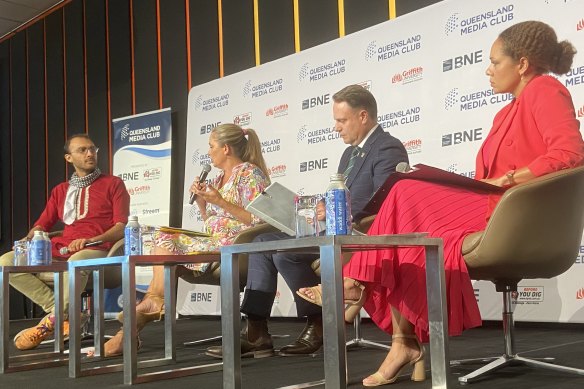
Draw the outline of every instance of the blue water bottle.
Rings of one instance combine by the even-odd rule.
[[[351,200],[349,191],[344,182],[346,177],[342,174],[333,174],[330,178],[330,183],[325,195],[326,211],[326,235],[350,235],[352,231]]]
[[[43,265],[45,261],[46,253],[46,248],[45,241],[43,235],[43,231],[38,230],[34,232],[34,236],[30,242],[28,254],[28,265]]]
[[[125,228],[125,255],[142,255],[141,233],[141,229],[137,216],[128,216],[128,222]]]

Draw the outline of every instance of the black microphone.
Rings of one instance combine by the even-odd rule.
[[[103,243],[103,241],[99,240],[97,241],[91,242],[84,244],[84,247],[89,247],[99,245]],[[67,246],[60,248],[59,252],[61,255],[65,255],[69,253],[69,250]]]
[[[396,166],[395,171],[401,173],[407,173],[413,170],[410,166],[408,162],[399,162]]]
[[[209,164],[205,164],[199,177],[198,181],[199,183],[206,180],[206,178],[208,174],[211,170],[211,166]],[[195,193],[191,193],[189,203],[191,206],[195,201],[197,196]]]

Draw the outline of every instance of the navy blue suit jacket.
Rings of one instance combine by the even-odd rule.
[[[403,162],[409,162],[407,153],[401,141],[386,132],[379,126],[377,126],[365,143],[346,181],[346,184],[351,194],[351,203],[353,219],[356,222],[369,215],[363,211],[364,207],[375,192],[385,181],[389,175],[394,172],[398,163]],[[338,173],[343,173],[347,167],[353,147],[348,147],[344,152],[340,160],[338,169]]]

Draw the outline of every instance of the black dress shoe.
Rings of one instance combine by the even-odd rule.
[[[317,318],[309,318],[304,329],[295,342],[289,345],[282,347],[279,352],[279,355],[284,356],[295,356],[312,354],[321,348],[323,344],[322,329],[322,319],[320,316]]]

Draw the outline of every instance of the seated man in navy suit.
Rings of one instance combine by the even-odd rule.
[[[353,220],[357,221],[368,215],[363,210],[371,196],[385,181],[400,162],[408,162],[408,156],[402,142],[383,130],[377,123],[377,106],[375,98],[368,90],[358,85],[349,85],[333,95],[333,112],[335,123],[335,129],[346,144],[350,145],[344,152],[340,160],[338,172],[346,175],[346,185],[350,191]],[[292,291],[319,283],[320,279],[311,268],[311,264],[319,255],[314,255],[287,253],[270,254],[257,253],[249,255],[248,276],[241,312],[247,315],[247,326],[241,335],[241,357],[267,357],[274,354],[272,339],[268,331],[267,321],[270,315],[277,289],[277,274],[280,273]],[[298,317],[307,317],[307,324],[296,341],[280,349],[280,355],[287,356],[312,354],[323,345],[322,330],[322,313],[320,307],[305,300],[294,294]],[[291,238],[286,233],[271,233],[258,236],[254,241],[271,241]],[[208,348],[206,354],[218,358],[222,357],[221,346]]]

